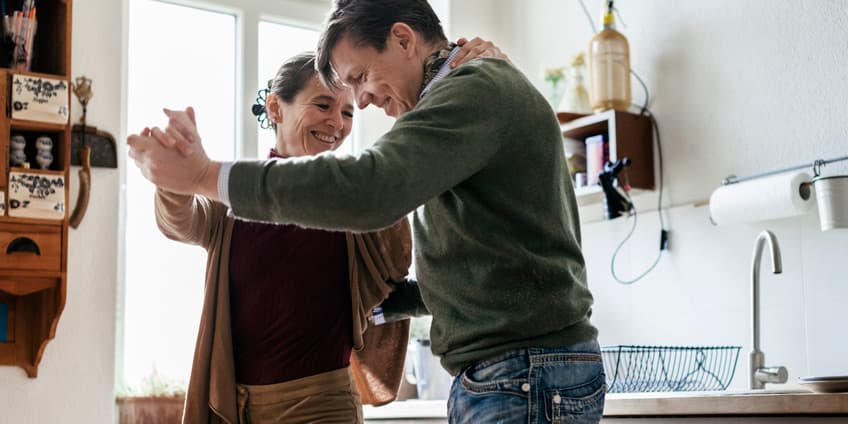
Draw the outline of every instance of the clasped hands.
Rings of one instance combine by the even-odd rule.
[[[210,160],[202,146],[201,138],[198,132],[193,108],[189,107],[182,111],[163,109],[168,119],[168,125],[164,130],[158,127],[145,128],[138,134],[130,135],[127,140],[129,154],[145,177],[158,187],[171,192],[182,194],[202,194],[213,199],[217,199],[217,180],[220,164]]]

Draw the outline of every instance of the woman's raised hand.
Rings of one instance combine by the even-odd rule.
[[[460,50],[450,65],[453,68],[463,64],[470,60],[481,57],[490,57],[509,61],[508,56],[504,53],[495,45],[490,41],[484,40],[478,37],[468,40],[463,37],[458,39],[456,43],[461,47]]]

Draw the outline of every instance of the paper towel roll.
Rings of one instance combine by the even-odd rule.
[[[803,172],[780,174],[722,186],[713,192],[710,198],[710,212],[712,220],[718,225],[728,225],[755,222],[801,215],[809,211],[815,201],[812,191],[807,185],[803,190],[802,184],[810,181],[809,175]]]

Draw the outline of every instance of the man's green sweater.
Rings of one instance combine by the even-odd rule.
[[[235,163],[229,178],[229,196],[235,215],[246,218],[338,230],[370,231],[391,225],[415,209],[413,225],[417,278],[423,299],[433,315],[431,333],[433,353],[441,356],[444,367],[453,374],[478,361],[518,347],[560,347],[591,340],[598,332],[590,323],[592,297],[586,285],[584,260],[581,252],[578,213],[561,142],[559,126],[546,100],[518,70],[504,60],[476,59],[456,69],[432,87],[415,108],[398,119],[392,129],[359,156],[335,157],[327,153],[311,158]]]

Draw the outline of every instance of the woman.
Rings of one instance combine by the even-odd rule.
[[[361,402],[380,405],[394,399],[401,378],[408,333],[408,321],[367,327],[371,311],[395,289],[391,282],[403,280],[411,261],[410,229],[406,219],[376,233],[354,234],[238,220],[228,214],[226,206],[199,196],[178,195],[159,189],[156,194],[156,217],[160,230],[170,239],[202,246],[208,251],[205,297],[183,422],[287,422],[358,423],[362,421]],[[311,155],[336,149],[350,133],[353,104],[351,91],[331,91],[320,82],[314,69],[314,54],[301,54],[285,62],[272,82],[264,105],[254,105],[254,113],[276,131],[276,145],[269,157],[290,157]],[[497,48],[476,39],[466,45],[463,61],[482,55],[503,56]]]

